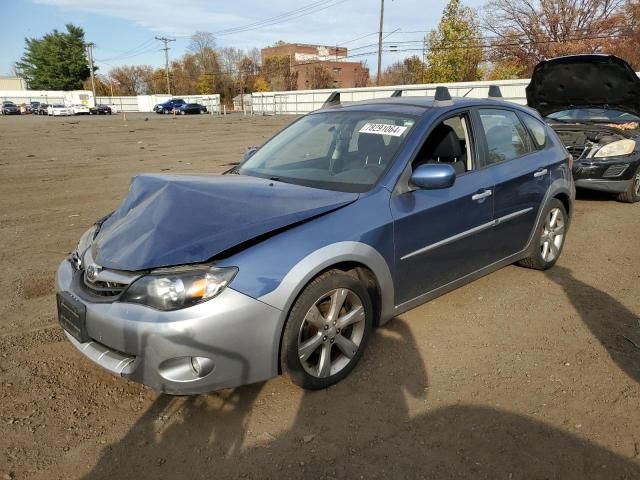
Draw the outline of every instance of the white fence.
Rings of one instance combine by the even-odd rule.
[[[422,96],[433,95],[437,86],[446,86],[453,97],[486,98],[490,85],[496,85],[500,87],[503,99],[521,104],[526,104],[526,97],[525,88],[529,83],[529,79],[521,79],[517,80],[511,80],[430,84],[334,89],[289,91],[281,92],[268,92],[252,93],[252,114],[304,114],[320,108],[333,92],[340,92],[340,102],[348,102],[389,97],[397,90],[402,90],[402,96]]]

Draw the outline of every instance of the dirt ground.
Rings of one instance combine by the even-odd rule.
[[[0,117],[0,464],[0,479],[119,478],[335,478],[640,479],[640,205],[620,204],[603,195],[580,194],[564,254],[555,268],[544,273],[511,266],[400,316],[376,332],[360,365],[346,381],[324,392],[303,392],[281,377],[264,383],[198,397],[170,397],[111,376],[86,360],[64,340],[56,321],[53,276],[57,266],[93,221],[116,207],[127,191],[130,176],[143,172],[220,172],[239,159],[247,146],[259,144],[293,119],[289,117],[179,117],[140,115],[74,118]]]

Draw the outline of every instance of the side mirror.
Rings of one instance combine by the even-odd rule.
[[[243,157],[243,161],[245,161],[255,154],[259,148],[254,146],[255,147],[247,147]]]
[[[441,189],[450,187],[454,184],[456,177],[456,173],[454,169],[450,164],[444,163],[427,163],[419,166],[414,170],[410,178],[410,185],[423,189]]]

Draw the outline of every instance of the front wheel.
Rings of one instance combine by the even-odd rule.
[[[295,302],[289,314],[282,341],[281,360],[283,372],[287,373],[294,383],[304,388],[313,390],[326,388],[344,379],[354,368],[362,355],[372,328],[372,320],[373,310],[371,300],[364,285],[356,277],[337,270],[331,270],[319,276],[306,287]]]
[[[525,267],[541,270],[545,270],[550,268],[556,263],[563,249],[568,223],[568,216],[565,208],[560,200],[553,198],[546,207],[542,217],[542,221],[536,231],[530,255],[524,259],[520,260],[519,264]]]
[[[625,192],[619,194],[617,198],[620,201],[628,203],[635,203],[640,201],[640,164],[636,170],[636,171],[628,188]]]

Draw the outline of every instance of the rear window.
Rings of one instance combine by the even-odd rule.
[[[493,164],[511,160],[522,156],[533,151],[534,149],[531,138],[516,114],[512,111],[499,109],[480,109],[479,114],[487,143],[488,153],[487,164]]]

